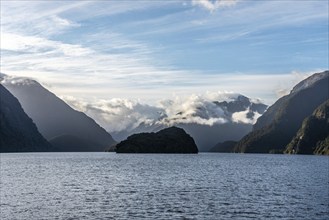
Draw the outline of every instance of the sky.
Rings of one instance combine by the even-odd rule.
[[[140,101],[146,103],[153,103],[166,98],[219,91],[240,93],[252,98],[258,98],[267,104],[271,104],[279,97],[289,92],[293,85],[313,73],[329,69],[328,40],[329,0],[271,0],[267,1],[245,0],[216,0],[124,1],[11,1],[1,0],[1,72],[10,75],[29,77],[36,79],[57,95],[71,100],[75,98],[89,102],[119,98]]]

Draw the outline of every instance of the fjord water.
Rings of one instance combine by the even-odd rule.
[[[99,153],[27,153],[23,154],[0,154],[1,169],[0,212],[1,219],[233,219],[329,219],[329,157],[321,156],[241,154],[218,154],[202,153],[197,155],[131,154]]]

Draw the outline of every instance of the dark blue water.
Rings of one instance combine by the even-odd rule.
[[[1,189],[0,194],[1,211],[0,215],[1,219],[329,219],[329,157],[321,156],[263,155],[243,154],[209,154],[187,155],[155,155],[100,153],[28,153],[24,154],[0,154]]]

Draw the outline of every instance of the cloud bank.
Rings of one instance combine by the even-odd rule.
[[[74,108],[84,112],[88,115],[93,118],[103,127],[110,132],[131,131],[142,124],[151,126],[156,125],[161,125],[170,126],[180,124],[195,124],[211,126],[218,124],[222,124],[231,122],[253,124],[261,114],[255,113],[252,118],[248,117],[249,109],[239,112],[233,114],[229,112],[224,108],[215,103],[218,102],[232,102],[236,101],[240,94],[231,92],[222,92],[209,92],[199,95],[191,95],[187,97],[175,97],[172,99],[160,100],[154,105],[143,104],[139,101],[134,100],[122,99],[96,100],[90,103],[71,97],[66,96],[61,97]],[[254,103],[259,103],[259,100],[255,100]]]

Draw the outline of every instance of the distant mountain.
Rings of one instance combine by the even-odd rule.
[[[116,152],[119,153],[198,153],[198,149],[192,137],[186,133],[183,129],[175,127],[170,127],[155,133],[145,133],[135,134],[129,137],[125,140],[116,145]]]
[[[247,118],[251,119],[254,117],[255,113],[262,114],[264,113],[268,106],[262,103],[252,102],[251,99],[242,95],[238,95],[235,100],[229,101],[224,101],[220,102],[216,101],[214,103],[225,110],[226,111],[228,115],[232,116],[233,113],[249,110],[247,114]]]
[[[46,139],[51,141],[55,147],[58,147],[60,151],[102,151],[115,143],[111,135],[108,133],[92,119],[83,113],[73,109],[62,100],[39,84],[37,81],[27,78],[13,78],[4,76],[2,83],[20,102],[24,110],[33,120],[37,126],[40,132]],[[77,145],[78,142],[79,148]]]
[[[286,153],[301,154],[325,154],[329,155],[329,141],[328,143],[329,137],[329,99],[321,105],[314,111],[312,115],[306,118],[303,122],[302,126],[297,133],[297,134],[288,145],[285,151]]]
[[[38,131],[37,127],[33,122],[31,118],[28,117],[22,108],[18,100],[0,83],[0,152],[42,152],[53,151],[55,150],[43,137]]]
[[[209,150],[209,152],[213,152],[228,153],[232,153],[234,150],[234,146],[235,146],[237,142],[235,141],[224,141],[226,142],[216,144],[214,147]]]
[[[237,141],[245,135],[252,130],[252,124],[242,123],[230,122],[222,124],[216,124],[212,126],[206,125],[202,125],[194,123],[184,124],[178,124],[175,126],[182,128],[189,134],[193,137],[200,151],[208,152],[212,146],[219,142],[224,142],[228,140],[232,140]]]
[[[238,140],[252,130],[253,122],[258,117],[263,114],[267,107],[268,106],[258,101],[254,101],[240,94],[228,94],[220,100],[208,102],[198,100],[198,104],[184,110],[179,110],[173,115],[166,114],[166,108],[159,119],[154,119],[152,123],[141,123],[135,128],[131,130],[124,130],[112,133],[116,140],[123,140],[132,134],[136,134],[146,132],[156,132],[162,129],[172,126],[176,126],[185,130],[190,135],[193,137],[200,151],[207,151],[217,143],[229,140]],[[218,123],[207,123],[215,120],[223,120]]]
[[[259,118],[254,126],[253,131],[240,140],[235,147],[235,152],[256,153],[283,152],[286,146],[296,134],[298,130],[302,125],[303,120],[312,114],[312,113],[318,106],[329,98],[329,71],[325,71],[325,72],[313,74],[313,75],[297,84],[290,93],[290,94],[281,98],[275,103]]]
[[[74,136],[72,135],[60,135],[62,136],[55,137],[49,140],[50,143],[54,146],[55,146],[63,152],[63,151],[72,152],[80,152],[85,151],[83,152],[95,151],[95,146],[99,146],[99,144],[83,138]],[[102,150],[104,151],[107,149],[105,148]],[[83,147],[83,148],[81,147],[82,145]]]

